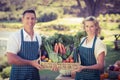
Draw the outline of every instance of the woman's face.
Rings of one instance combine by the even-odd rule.
[[[96,27],[93,21],[85,21],[84,23],[84,27],[87,34],[90,35],[95,35]]]
[[[36,18],[34,14],[32,13],[27,13],[23,16],[22,20],[24,27],[33,29],[34,26],[36,22]]]

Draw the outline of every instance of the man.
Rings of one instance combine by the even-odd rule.
[[[10,80],[40,80],[39,74],[39,70],[42,69],[42,66],[38,63],[39,59],[39,53],[41,44],[42,40],[41,42],[41,37],[34,32],[34,29],[33,29],[36,22],[36,15],[34,10],[27,10],[23,12],[22,21],[23,25],[23,29],[20,30],[11,35],[9,39],[8,38],[7,50],[6,57],[7,55],[8,63],[13,65],[12,66],[10,77]]]

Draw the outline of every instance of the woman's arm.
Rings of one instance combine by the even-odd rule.
[[[79,72],[84,69],[94,69],[99,70],[103,69],[104,65],[105,53],[104,51],[102,52],[98,55],[97,62],[98,60],[97,64],[89,66],[82,66],[82,64],[79,68],[78,67],[75,71]]]
[[[102,52],[98,55],[97,62],[98,60],[97,64],[89,66],[82,66],[83,69],[99,69],[99,70],[103,69],[104,65],[105,53],[104,51]]]

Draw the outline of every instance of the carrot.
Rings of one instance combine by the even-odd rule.
[[[62,53],[65,54],[66,52],[65,46],[62,44],[61,45],[62,49]]]
[[[54,50],[55,53],[58,53],[58,45],[59,44],[55,43]]]
[[[54,48],[54,52],[56,52],[56,44],[55,42]]]
[[[62,54],[63,54],[62,49],[60,41],[58,44],[59,48],[59,52]]]
[[[58,53],[58,48],[59,50],[58,44],[56,44],[56,53]]]

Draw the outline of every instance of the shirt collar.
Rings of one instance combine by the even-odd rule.
[[[23,28],[23,31],[24,39],[29,38],[30,38],[30,36]],[[35,33],[33,36],[33,40],[35,40]]]
[[[29,35],[23,28],[23,32],[24,38],[25,38],[29,36]]]

